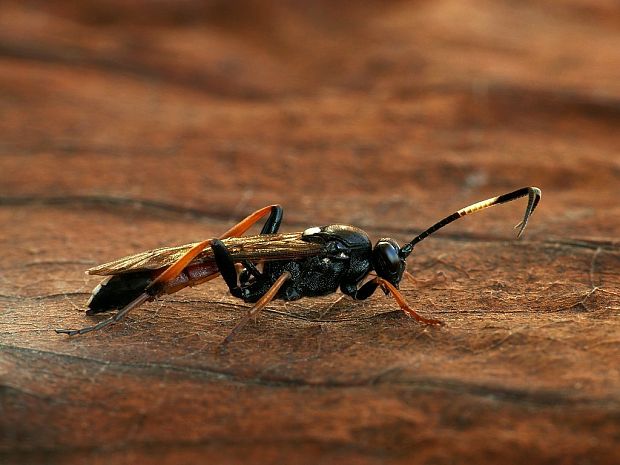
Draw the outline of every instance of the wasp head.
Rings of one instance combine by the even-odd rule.
[[[382,238],[375,245],[372,252],[372,261],[373,267],[378,276],[388,281],[397,287],[402,278],[404,272],[406,268],[406,263],[405,258],[401,257],[400,252],[400,247],[397,242],[390,238]]]

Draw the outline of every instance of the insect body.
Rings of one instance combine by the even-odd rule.
[[[283,212],[279,205],[271,205],[255,212],[226,232],[219,238],[182,246],[151,250],[92,268],[87,273],[108,276],[93,292],[86,311],[89,315],[116,309],[120,309],[115,315],[94,325],[77,330],[60,329],[55,331],[72,335],[81,334],[102,328],[121,319],[130,311],[145,302],[187,287],[203,283],[222,275],[232,295],[254,305],[223,342],[226,342],[273,299],[295,300],[305,297],[322,296],[339,290],[356,300],[368,299],[379,287],[387,294],[391,294],[405,313],[420,323],[431,325],[442,324],[439,320],[425,318],[409,307],[397,288],[406,272],[406,260],[416,244],[446,225],[465,215],[499,204],[528,196],[528,203],[523,219],[517,226],[521,235],[541,197],[541,191],[534,187],[527,187],[470,205],[441,220],[401,247],[391,238],[380,238],[374,246],[365,231],[352,226],[337,224],[310,228],[300,233],[278,234]],[[252,225],[269,214],[259,236],[242,236]]]

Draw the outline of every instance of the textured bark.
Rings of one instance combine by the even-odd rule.
[[[620,79],[620,9],[613,1],[511,2],[374,2],[336,6],[324,2],[112,1],[3,2],[0,8],[0,459],[1,463],[356,463],[371,464],[620,463],[620,203]],[[406,318],[382,292],[358,304],[336,295],[290,303],[275,302],[221,354],[215,349],[247,309],[219,280],[147,304],[106,330],[74,338],[54,334],[53,328],[86,326],[101,317],[85,317],[83,307],[99,278],[82,273],[94,265],[152,248],[189,243],[217,236],[249,212],[276,202],[285,206],[284,233],[330,223],[348,223],[365,228],[374,239],[389,235],[403,242],[432,223],[466,204],[529,184],[541,187],[544,197],[522,240],[516,241],[511,227],[520,220],[525,200],[463,219],[417,246],[408,267],[421,282],[402,284],[403,294],[419,313],[446,321],[444,328],[425,328]]]

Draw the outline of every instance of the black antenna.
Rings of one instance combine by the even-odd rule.
[[[404,259],[407,258],[412,251],[415,245],[443,227],[464,216],[487,208],[492,206],[509,202],[528,195],[528,201],[523,220],[514,227],[519,229],[517,237],[520,237],[524,230],[530,217],[533,213],[541,198],[541,190],[535,187],[525,187],[509,193],[478,202],[461,209],[438,222],[417,236],[410,242],[400,249],[399,256]]]

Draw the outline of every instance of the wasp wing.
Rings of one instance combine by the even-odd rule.
[[[301,232],[282,234],[264,235],[237,237],[222,239],[235,261],[239,262],[243,260],[255,261],[262,260],[266,261],[301,258],[319,254],[323,245],[302,240]],[[87,273],[93,275],[114,275],[138,271],[151,270],[157,270],[170,266],[197,244],[198,242],[179,246],[154,249],[118,259],[89,269]],[[213,263],[214,259],[212,249],[208,247],[190,263],[192,264]]]

